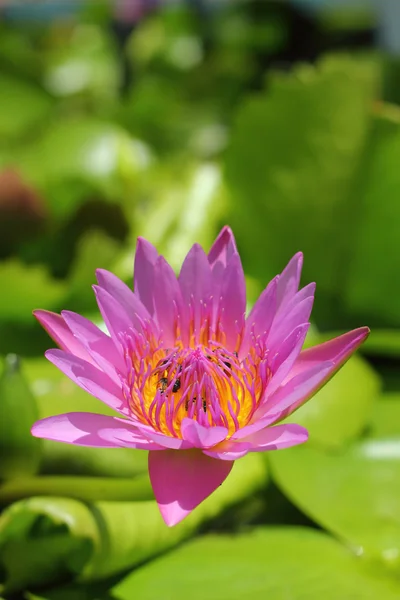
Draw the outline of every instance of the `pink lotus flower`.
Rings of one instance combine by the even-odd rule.
[[[300,425],[279,423],[312,396],[350,356],[367,337],[369,328],[360,328],[316,347],[301,351],[309,326],[315,283],[298,290],[302,263],[302,253],[296,254],[281,274],[273,278],[245,319],[246,297],[244,275],[232,232],[225,226],[207,256],[199,245],[194,245],[185,259],[178,277],[150,243],[139,238],[136,249],[133,291],[110,272],[97,270],[98,285],[94,287],[100,311],[110,334],[105,334],[83,316],[67,311],[57,314],[40,310],[34,314],[60,348],[46,352],[47,358],[78,385],[119,413],[116,417],[86,413],[70,413],[40,420],[31,428],[34,436],[80,445],[108,447],[122,446],[148,450],[150,479],[163,519],[170,526],[179,522],[222,483],[230,472],[235,461],[248,453],[288,448],[306,441],[309,433]]]

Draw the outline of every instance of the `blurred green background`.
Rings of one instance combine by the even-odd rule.
[[[395,0],[344,2],[242,0],[175,2],[71,2],[0,2],[0,352],[3,364],[0,379],[0,598],[22,600],[178,600],[186,597],[216,600],[370,600],[400,598],[400,32],[400,4]],[[42,357],[52,343],[31,316],[34,308],[75,310],[100,323],[91,287],[96,267],[108,268],[131,285],[135,242],[139,234],[152,241],[176,269],[195,240],[208,248],[223,224],[229,224],[235,233],[247,278],[249,304],[298,249],[305,253],[303,283],[318,282],[310,346],[354,326],[369,325],[373,332],[364,347],[314,399],[291,418],[310,429],[310,441],[303,447],[240,459],[226,483],[176,528],[168,529],[159,516],[148,479],[146,454],[140,451],[80,448],[32,438],[28,430],[37,418],[75,410],[101,412],[108,409],[76,387]]]

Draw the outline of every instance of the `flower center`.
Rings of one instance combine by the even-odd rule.
[[[254,351],[241,362],[236,352],[230,352],[216,341],[210,340],[207,345],[199,344],[194,347],[184,348],[180,345],[172,349],[164,349],[162,342],[148,331],[147,335],[134,333],[124,340],[126,358],[128,365],[128,377],[123,389],[133,416],[161,433],[180,438],[182,420],[188,417],[207,427],[219,425],[227,428],[230,435],[248,423],[265,390],[268,379],[267,353]]]

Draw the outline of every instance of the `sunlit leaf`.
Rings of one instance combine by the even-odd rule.
[[[398,597],[398,586],[372,570],[368,570],[345,548],[323,533],[304,528],[288,528],[257,529],[241,536],[209,536],[196,540],[134,572],[113,589],[113,594],[120,600],[131,600],[134,596],[144,600],[177,600],[189,598],[196,600],[221,600],[227,598],[231,600],[314,600],[351,600],[374,600],[378,598],[394,600]]]
[[[0,320],[32,323],[32,310],[38,308],[51,309],[59,306],[61,299],[65,296],[66,284],[51,278],[44,267],[38,266],[26,266],[16,259],[0,262],[0,287],[2,291],[0,295]]]
[[[400,113],[396,108],[384,107],[376,115],[371,127],[371,132],[360,169],[359,178],[362,200],[357,211],[357,226],[353,232],[354,254],[351,260],[345,298],[351,312],[360,315],[374,315],[375,321],[383,325],[400,325],[400,316],[398,298],[400,294],[400,287],[398,275],[400,268],[400,253],[395,250],[398,246],[400,222],[400,205],[398,201],[398,191],[400,183],[400,174],[398,168],[400,157]]]
[[[5,509],[0,517],[0,592],[2,583],[7,592],[53,584],[78,577],[84,582],[106,577],[138,564],[174,546],[191,536],[201,526],[252,495],[267,484],[267,463],[256,453],[237,462],[229,478],[187,518],[175,527],[170,528],[165,525],[155,501],[139,502],[97,502],[93,504],[85,504],[75,500],[59,498],[30,498],[17,502]]]
[[[37,86],[9,76],[2,72],[0,75],[0,134],[1,138],[7,137],[14,138],[26,133],[36,125],[42,122],[48,115],[51,108],[51,102],[50,97]]]
[[[334,313],[326,303],[317,302],[315,308],[329,324],[342,302],[341,290],[347,274],[349,252],[353,244],[354,218],[358,218],[354,197],[354,179],[368,130],[372,92],[376,78],[376,70],[373,64],[365,61],[333,56],[324,59],[315,66],[304,65],[295,68],[291,74],[272,76],[266,91],[249,99],[240,107],[226,159],[226,179],[232,199],[232,222],[236,230],[245,266],[249,272],[267,281],[281,271],[291,255],[300,250],[305,253],[304,272],[305,281],[318,281],[319,297],[335,298]]]
[[[95,95],[97,99],[101,98],[102,102],[116,98],[121,78],[121,70],[117,60],[115,49],[107,31],[93,24],[81,23],[72,28],[70,34],[64,42],[49,52],[46,57],[47,66],[44,76],[44,83],[52,94],[62,97],[69,97],[77,95]]]
[[[96,282],[95,272],[97,268],[110,269],[115,260],[121,248],[114,240],[105,234],[99,231],[89,231],[79,242],[74,263],[69,278],[68,295],[63,303],[71,309],[80,310],[97,309],[92,286]]]
[[[105,501],[136,501],[153,500],[154,496],[147,472],[136,478],[96,477],[70,476],[50,476],[22,477],[0,484],[0,505],[7,505],[25,498],[36,496],[55,496],[72,498],[86,502]]]
[[[381,562],[398,572],[400,565],[400,505],[398,501],[400,494],[400,435],[393,437],[386,437],[355,442],[349,447],[336,452],[329,452],[314,447],[310,444],[276,453],[270,453],[269,458],[275,480],[286,495],[307,515],[323,527],[328,529],[351,545],[359,555]]]
[[[38,471],[41,455],[41,441],[33,437],[30,432],[31,427],[38,417],[38,411],[34,397],[20,369],[18,358],[14,355],[9,355],[6,359],[0,381],[0,479],[11,479],[34,474]]]
[[[46,195],[50,203],[50,207],[55,217],[60,218],[72,213],[81,202],[97,192],[112,200],[131,202],[132,184],[137,180],[138,174],[149,163],[145,147],[132,139],[124,129],[112,123],[89,118],[84,119],[72,118],[54,122],[43,136],[18,154],[16,159],[21,169]]]
[[[387,437],[400,437],[400,392],[390,392],[382,395],[373,407],[372,417],[368,432],[368,436],[376,438]]]

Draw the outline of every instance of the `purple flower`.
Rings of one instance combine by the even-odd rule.
[[[309,433],[300,425],[279,423],[314,394],[365,340],[370,331],[364,327],[302,352],[313,302],[315,283],[298,290],[303,254],[296,254],[281,274],[270,281],[246,319],[246,299],[244,275],[232,232],[226,226],[218,236],[208,255],[196,243],[186,256],[178,278],[166,261],[148,241],[139,238],[136,249],[133,291],[110,272],[98,269],[95,291],[99,308],[110,335],[105,334],[83,316],[67,311],[57,314],[40,310],[34,314],[61,349],[46,352],[47,358],[72,380],[118,413],[115,417],[86,413],[71,413],[47,418],[37,422],[31,430],[34,436],[80,445],[109,447],[126,447],[149,450],[149,473],[156,499],[165,522],[171,526],[183,519],[224,481],[236,460],[248,453],[288,448],[306,441]]]

